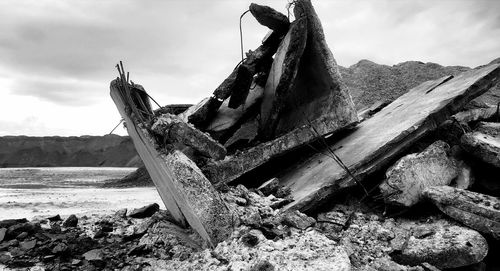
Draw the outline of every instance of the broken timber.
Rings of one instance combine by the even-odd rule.
[[[334,144],[329,146],[357,178],[361,180],[367,175],[387,166],[412,144],[429,132],[437,128],[439,124],[455,113],[469,101],[485,92],[500,81],[500,65],[496,64],[465,72],[455,77],[446,77],[419,85],[400,97],[377,113],[371,118],[361,123],[355,131]],[[356,183],[337,162],[325,155],[319,153],[310,157],[305,161],[283,170],[279,177],[281,184],[291,189],[294,201],[286,207],[307,211],[316,207],[326,199],[345,188],[354,187]]]
[[[218,193],[193,162],[179,151],[157,150],[158,146],[142,122],[137,121],[135,114],[131,113],[137,105],[128,103],[126,89],[130,86],[123,80],[118,79],[111,82],[110,89],[110,94],[126,124],[128,132],[138,153],[145,165],[165,205],[176,221],[184,225],[186,220],[189,224],[201,237],[204,241],[213,246],[227,237],[231,230],[232,217],[228,209]]]

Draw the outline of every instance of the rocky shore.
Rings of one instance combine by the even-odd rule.
[[[212,248],[203,246],[200,238],[190,229],[174,223],[169,213],[153,204],[134,210],[121,209],[112,215],[69,216],[63,219],[59,215],[31,221],[23,219],[0,221],[0,268],[3,264],[7,270],[381,270],[493,270],[500,262],[493,256],[498,252],[499,242],[492,239],[486,239],[476,231],[465,227],[442,216],[438,210],[429,205],[425,212],[392,218],[383,214],[384,209],[366,203],[356,194],[350,194],[345,203],[311,217],[297,211],[284,213],[280,208],[288,202],[287,192],[277,186],[250,190],[241,185],[235,187],[220,187],[225,202],[234,215],[235,225],[231,237]]]

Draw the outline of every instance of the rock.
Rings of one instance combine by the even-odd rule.
[[[151,251],[151,248],[145,244],[141,244],[134,246],[128,251],[127,255],[132,256],[140,256],[145,254]]]
[[[20,242],[19,244],[20,248],[24,250],[29,250],[35,247],[36,246],[36,242],[38,241],[35,240],[31,240],[29,241]]]
[[[6,236],[9,238],[14,238],[16,237],[23,232],[27,232],[29,234],[33,233],[40,229],[40,224],[36,223],[32,223],[26,222],[24,223],[16,224],[9,227],[7,231]]]
[[[485,239],[476,231],[466,228],[454,225],[450,225],[443,221],[438,221],[435,223],[430,223],[417,226],[413,228],[413,233],[404,249],[400,251],[392,253],[391,256],[397,263],[401,264],[414,266],[426,262],[438,268],[455,268],[470,265],[482,261],[488,252],[488,245]],[[419,234],[423,232],[427,232],[427,234]]]
[[[54,254],[59,255],[64,254],[69,251],[69,247],[64,243],[58,243],[52,250],[52,254]]]
[[[11,257],[10,253],[6,252],[0,252],[0,262],[1,264],[5,264],[6,263],[12,259],[12,255]]]
[[[491,236],[496,239],[500,240],[500,201],[498,198],[469,191],[445,186],[428,188],[424,191],[423,195],[434,203],[442,212],[459,221],[465,225],[483,233]]]
[[[21,218],[23,219],[11,219],[1,220],[0,223],[0,228],[8,228],[12,226],[17,224],[29,222],[28,221],[26,218]]]
[[[96,230],[93,237],[95,239],[97,239],[102,238],[107,236],[108,235],[107,232],[103,231],[102,228],[98,228],[97,232]]]
[[[382,258],[376,259],[369,265],[370,268],[374,268],[371,270],[382,271],[423,271],[425,270],[421,267],[410,267],[401,265],[397,263],[386,257]]]
[[[464,162],[459,160],[457,164],[458,168],[458,175],[457,177],[450,185],[457,188],[462,189],[467,189],[471,187],[474,184],[475,180],[474,176],[472,174],[472,168]]]
[[[102,220],[97,223],[102,231],[105,232],[112,232],[113,230],[113,222],[106,220]]]
[[[7,248],[18,246],[19,242],[18,240],[15,239],[5,242],[0,243],[0,251],[3,251],[9,249]]]
[[[310,227],[316,223],[315,219],[304,214],[297,210],[293,211],[291,211],[286,213],[283,218],[283,224],[303,230],[309,227]]]
[[[74,259],[71,263],[73,265],[79,265],[81,262],[82,261],[78,259]]]
[[[479,126],[477,130],[473,132],[464,134],[461,139],[461,145],[463,149],[478,159],[495,167],[500,168],[500,124],[487,124],[483,123],[483,124]]]
[[[278,189],[280,187],[279,180],[278,178],[272,178],[260,186],[259,185],[258,190],[262,192],[265,196],[267,196],[271,194],[274,194]]]
[[[274,265],[268,261],[266,260],[262,260],[258,262],[249,269],[249,271],[274,271],[275,269]]]
[[[62,226],[65,227],[76,227],[78,223],[78,217],[77,219],[76,215],[72,214],[63,222]]]
[[[247,246],[249,247],[253,247],[257,245],[259,242],[259,238],[255,235],[249,232],[249,233],[244,234],[241,238],[241,242]]]
[[[48,262],[54,260],[56,257],[56,255],[46,255],[48,256],[44,256],[43,259],[44,262]]]
[[[426,262],[424,263],[422,263],[421,266],[423,267],[424,271],[441,271],[441,270],[430,264]]]
[[[500,135],[500,123],[496,122],[480,122],[477,126],[475,130],[475,131],[490,135],[495,137],[499,137]]]
[[[257,5],[259,4],[252,3],[249,8],[250,11],[260,24],[268,27],[272,30],[279,32],[286,32],[289,26],[289,20],[287,16],[267,6]]]
[[[456,162],[448,157],[448,153],[450,149],[449,145],[442,141],[436,141],[420,153],[416,153],[405,156],[395,163],[386,173],[386,180],[379,186],[385,201],[389,203],[408,207],[412,206],[420,201],[422,196],[422,192],[425,187],[440,185],[448,185],[458,174]]]
[[[62,221],[62,220],[59,214],[57,214],[57,215],[49,217],[46,218],[51,222],[60,221]]]
[[[27,232],[23,232],[19,234],[16,238],[18,240],[24,240],[27,236],[28,238],[28,234]]]
[[[61,227],[60,222],[50,222],[49,228],[49,232],[51,233],[55,233],[56,234],[61,232]]]
[[[85,260],[90,261],[99,261],[103,260],[104,254],[102,250],[100,249],[94,249],[87,252],[82,255],[85,259]]]
[[[131,210],[128,214],[129,217],[136,218],[143,218],[150,217],[159,210],[159,206],[157,203],[153,203],[153,204],[148,205],[140,208]]]
[[[7,230],[6,228],[0,228],[0,243],[4,240]]]
[[[127,214],[127,208],[124,208],[119,210],[115,213],[115,217],[116,216],[120,218],[125,218]]]

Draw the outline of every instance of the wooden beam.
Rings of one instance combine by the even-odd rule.
[[[128,105],[119,86],[120,82],[116,80],[111,82],[110,94],[121,115],[125,120],[128,132],[138,153],[145,165],[159,193],[167,208],[177,222],[184,225],[186,221],[198,233],[205,242],[212,246],[227,238],[232,228],[232,217],[227,207],[215,189],[192,161],[179,151],[159,151],[155,141],[143,125],[138,123],[130,113],[130,107],[136,105]]]
[[[436,80],[423,83],[397,99],[367,120],[361,123],[355,131],[334,144],[327,146],[331,150],[335,150],[336,154],[357,178],[361,180],[369,174],[388,166],[410,146],[429,132],[437,128],[439,124],[461,109],[469,101],[485,92],[500,81],[500,65],[496,64],[465,72],[453,78],[446,77]],[[343,189],[355,186],[357,182],[347,174],[343,167],[330,157],[318,153],[308,158],[305,162],[301,162],[283,170],[281,174],[277,174],[282,185],[290,188],[295,201],[286,207],[298,209],[305,211],[311,210]]]

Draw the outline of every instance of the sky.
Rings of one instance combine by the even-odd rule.
[[[122,60],[131,80],[142,85],[160,104],[195,103],[208,96],[229,74],[240,59],[239,16],[248,9],[251,0],[186,0],[180,1],[154,0],[0,0],[0,136],[9,135],[47,136],[102,135],[109,133],[121,118],[109,95],[109,82],[117,76],[116,63]],[[500,0],[312,0],[323,25],[327,41],[339,65],[348,67],[365,58],[381,64],[392,65],[409,60],[473,67],[487,63],[500,56]],[[245,51],[256,48],[269,30],[259,24],[247,13],[242,22]],[[260,4],[268,5],[286,14],[288,0],[253,0]],[[115,133],[125,135],[126,130],[119,126]]]

